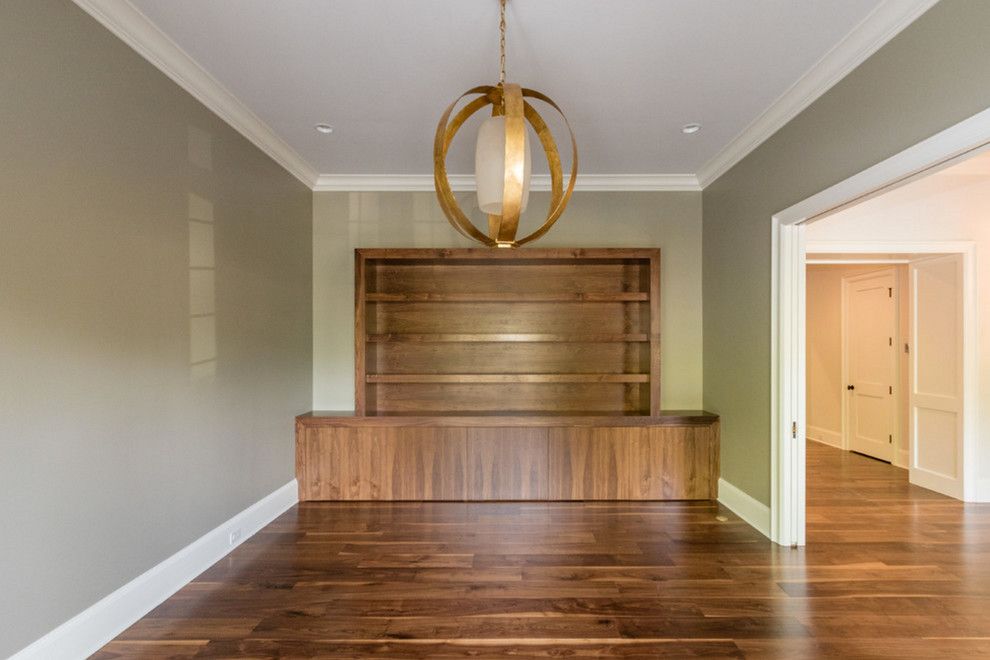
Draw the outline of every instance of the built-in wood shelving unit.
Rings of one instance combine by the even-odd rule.
[[[356,410],[315,412],[297,417],[296,466],[300,500],[478,501],[645,500],[715,499],[719,472],[719,418],[703,411],[660,411],[660,253],[650,249],[466,249],[462,250],[364,249],[356,251]]]
[[[581,414],[589,409],[611,416],[648,416],[660,413],[659,251],[650,249],[466,249],[452,250],[360,249],[356,251],[356,410],[359,415],[413,415],[437,410],[531,414]]]

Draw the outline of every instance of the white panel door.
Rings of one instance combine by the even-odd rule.
[[[962,255],[947,255],[915,261],[910,264],[912,335],[912,344],[910,409],[911,457],[909,469],[911,483],[960,499],[963,495],[963,462],[963,270]]]
[[[845,349],[847,380],[847,439],[849,449],[888,462],[893,461],[893,437],[896,417],[894,407],[893,386],[896,381],[896,352],[893,339],[896,335],[897,311],[893,292],[896,285],[894,271],[886,271],[844,279],[846,340]]]

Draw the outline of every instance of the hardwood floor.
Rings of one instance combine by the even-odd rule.
[[[427,503],[421,504],[307,503],[296,506],[99,651],[97,658],[329,657],[333,658],[590,657],[897,657],[990,657],[990,505],[966,505],[908,484],[905,470],[809,442],[808,547],[800,550],[776,547],[720,505],[705,503]]]

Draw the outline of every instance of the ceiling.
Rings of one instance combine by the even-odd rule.
[[[576,133],[584,178],[687,187],[704,185],[738,160],[932,4],[931,0],[508,0],[507,78],[547,93],[564,109]],[[395,181],[419,176],[432,187],[432,142],[437,120],[445,106],[469,87],[498,80],[498,2],[489,0],[129,0],[75,0],[309,184],[331,189],[341,181]],[[450,159],[449,171],[471,173],[473,131],[466,131]],[[691,121],[702,124],[701,132],[684,136],[680,128]],[[331,136],[314,131],[315,123],[332,124]]]

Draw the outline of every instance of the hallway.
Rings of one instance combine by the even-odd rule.
[[[308,503],[293,508],[105,647],[96,657],[388,657],[392,658],[521,657],[647,657],[703,655],[714,657],[970,657],[990,655],[990,506],[964,504],[907,484],[906,472],[871,459],[809,443],[808,548],[800,550],[776,547],[718,503],[366,504]]]

